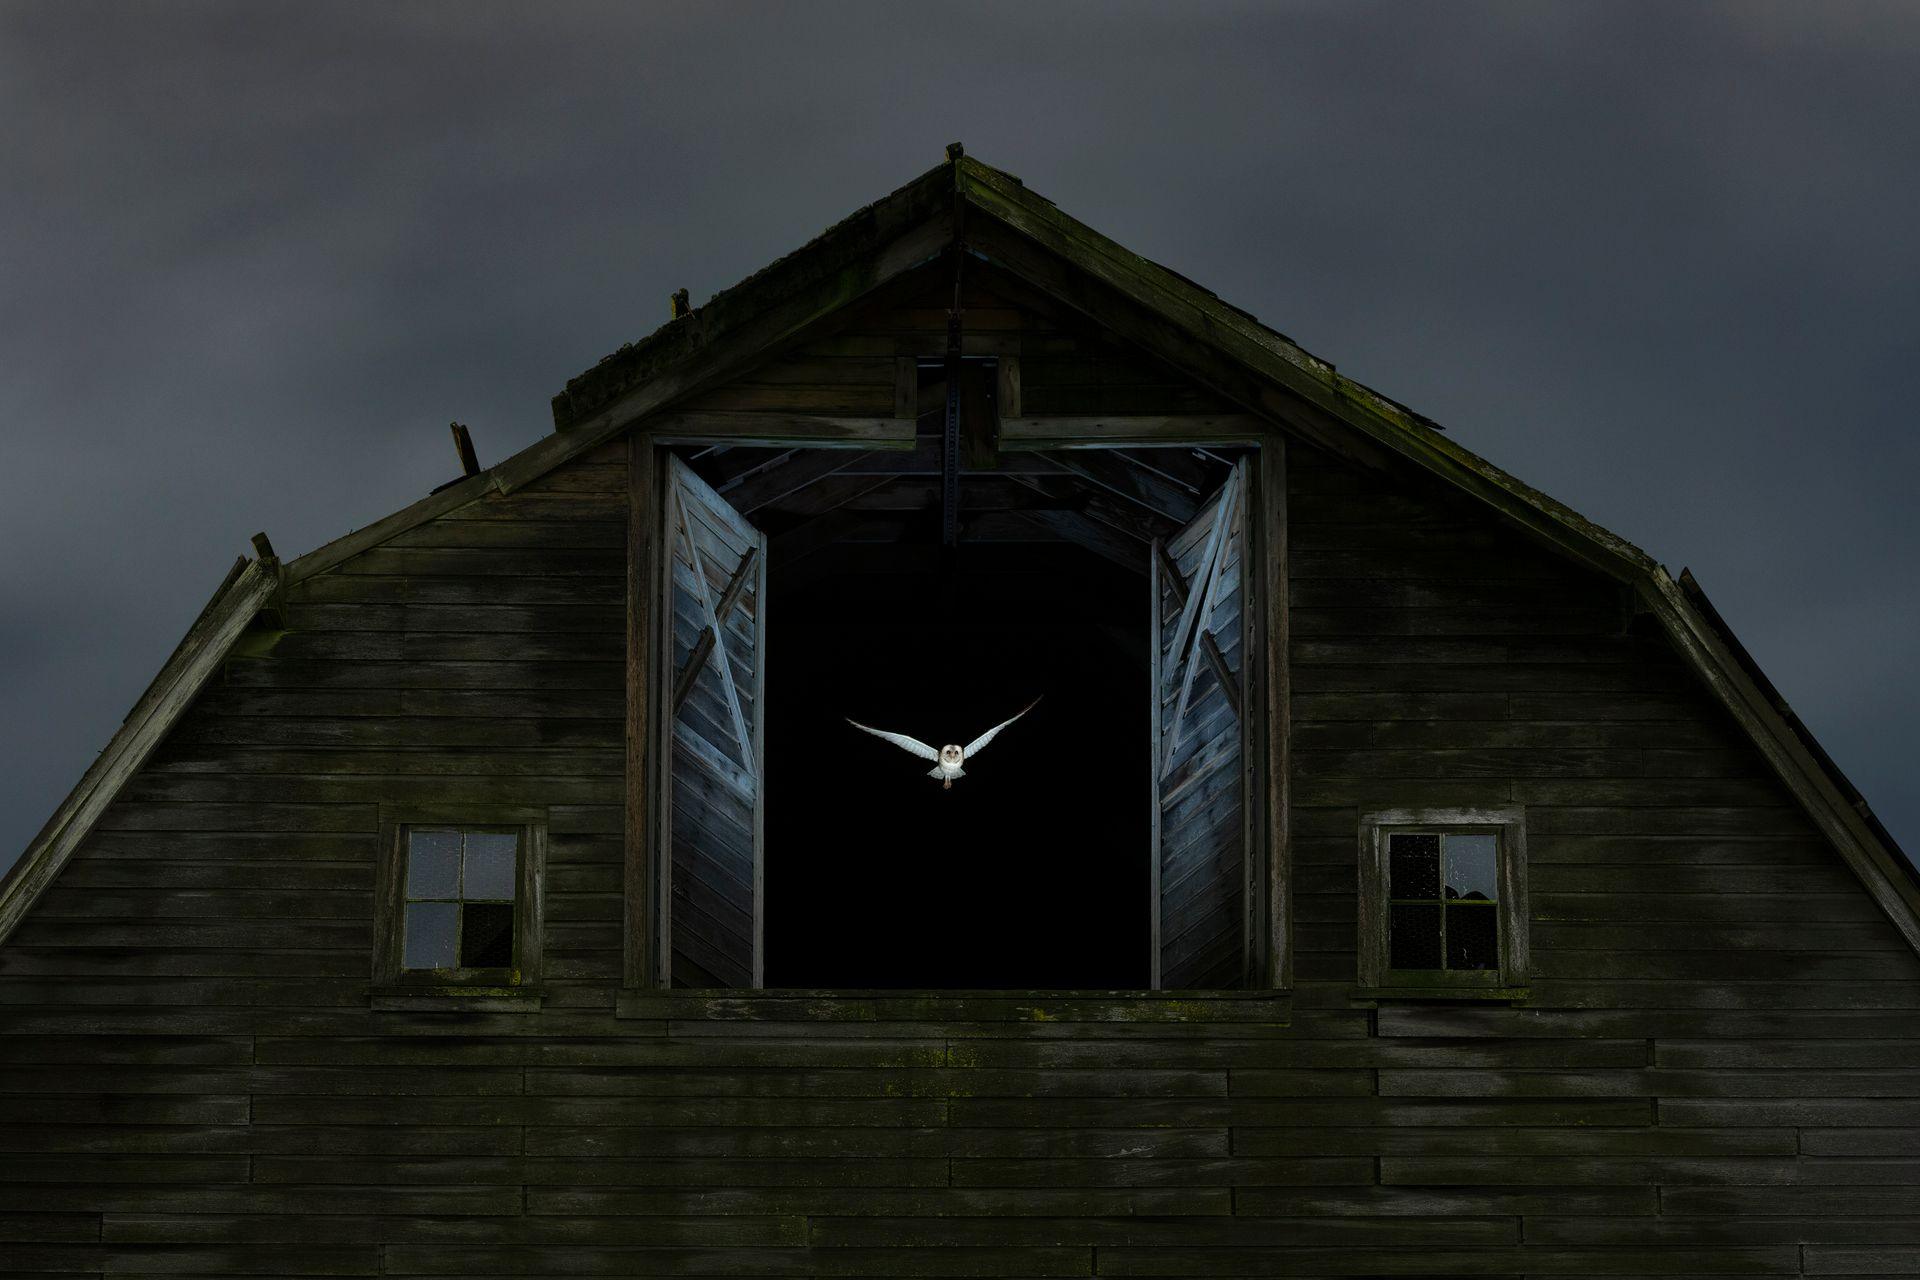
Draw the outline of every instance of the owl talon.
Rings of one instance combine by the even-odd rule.
[[[952,779],[943,779],[943,790],[950,790],[952,785]]]

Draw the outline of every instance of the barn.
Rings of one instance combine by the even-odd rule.
[[[257,537],[85,776],[0,885],[0,1269],[9,1275],[404,1276],[1855,1276],[1920,1274],[1920,890],[1913,867],[1722,622],[1701,589],[1189,280],[1129,252],[956,146],[943,163],[749,278],[591,366],[553,398],[553,433],[487,469],[458,429],[462,474],[389,517],[291,560]],[[939,744],[964,742],[1029,705],[949,786],[848,719]]]

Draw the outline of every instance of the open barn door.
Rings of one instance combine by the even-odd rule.
[[[1245,707],[1245,655],[1249,651],[1243,570],[1246,559],[1248,467],[1244,460],[1192,521],[1166,541],[1154,541],[1152,561],[1152,662],[1154,771],[1152,980],[1156,989],[1234,988],[1247,980],[1250,953],[1244,779],[1248,748]]]
[[[661,929],[670,946],[661,966],[670,986],[755,987],[763,985],[763,905],[765,611],[767,538],[680,460],[669,455],[663,509],[669,572],[663,575],[670,664],[665,675],[671,731],[665,807],[670,848],[668,893],[663,896]]]

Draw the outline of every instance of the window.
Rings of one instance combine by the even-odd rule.
[[[402,929],[402,968],[408,970],[511,968],[513,960],[514,919],[520,835],[518,831],[410,827],[407,832],[405,905]]]
[[[532,822],[459,822],[418,814],[418,820],[395,820],[385,824],[386,865],[376,947],[377,978],[390,986],[521,987],[537,979],[540,960],[540,867],[544,854],[544,825]]]
[[[1520,812],[1412,810],[1366,814],[1361,822],[1360,981],[1369,988],[1475,993],[1524,987],[1527,969],[1524,830]]]

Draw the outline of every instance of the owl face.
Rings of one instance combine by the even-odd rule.
[[[941,747],[940,760],[943,765],[952,766],[957,766],[962,762],[963,754],[961,746],[949,744]]]

